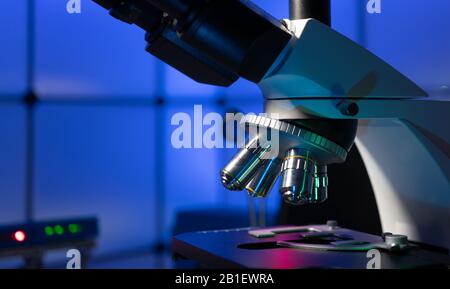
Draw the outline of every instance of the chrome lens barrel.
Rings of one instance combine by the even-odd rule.
[[[243,190],[248,184],[254,176],[260,167],[271,160],[265,157],[270,149],[270,145],[265,143],[261,144],[259,136],[254,138],[243,148],[239,152],[228,164],[221,172],[221,179],[222,183],[227,189],[239,191]]]
[[[295,205],[302,205],[307,204],[320,203],[326,200],[328,196],[328,186],[327,167],[324,165],[320,165],[316,164],[310,152],[299,149],[290,149],[286,154],[282,166],[282,181],[280,191],[285,202]]]
[[[285,202],[295,205],[302,205],[307,203],[312,191],[314,187],[314,183],[315,165],[312,159],[310,159],[310,152],[297,149],[290,149],[286,154],[282,166],[282,181],[280,189],[280,192],[283,196]]]
[[[254,197],[265,198],[269,194],[275,183],[280,173],[281,165],[281,160],[277,157],[269,161],[263,166],[259,169],[251,181],[246,187],[246,189],[250,196]]]

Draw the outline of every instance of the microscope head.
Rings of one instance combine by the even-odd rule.
[[[124,22],[137,25],[146,31],[147,51],[191,78],[197,82],[221,86],[229,86],[241,77],[256,83],[260,81],[292,37],[291,33],[278,21],[248,1],[232,0],[216,0],[212,1],[202,0],[93,0],[109,11],[111,15]]]

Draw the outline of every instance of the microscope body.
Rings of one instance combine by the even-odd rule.
[[[174,67],[198,82],[227,87],[241,77],[257,84],[263,93],[265,104],[265,116],[245,116],[241,123],[279,136],[277,148],[273,154],[273,143],[265,142],[266,132],[258,133],[221,172],[221,182],[230,190],[247,190],[252,197],[265,197],[271,191],[276,179],[282,177],[280,192],[286,202],[297,205],[325,202],[334,184],[328,184],[327,165],[344,162],[352,146],[356,143],[364,161],[374,190],[384,232],[405,235],[409,240],[450,249],[450,188],[449,184],[450,162],[449,132],[447,127],[450,122],[448,99],[428,96],[426,92],[378,57],[321,22],[311,19],[278,21],[246,0],[94,0],[121,21],[137,25],[146,31],[147,51]],[[215,249],[209,245],[216,237],[205,234],[188,237],[193,240],[190,247],[180,237],[178,247],[187,254],[193,249],[202,245],[210,256]],[[329,0],[304,1],[296,0],[290,4],[302,3],[312,11],[328,11],[316,18],[329,23]],[[237,236],[230,239],[230,250],[236,250],[236,256],[243,255],[234,242],[241,237],[247,240],[250,234],[236,231]],[[308,16],[302,12],[300,19]],[[227,231],[219,238],[226,238]]]
[[[360,152],[372,184],[381,220],[383,231],[406,235],[410,240],[443,248],[450,249],[450,188],[449,184],[450,166],[450,134],[448,128],[450,121],[450,100],[436,96],[430,97],[423,90],[376,56],[330,28],[315,20],[304,20],[286,21],[290,30],[294,33],[295,37],[262,81],[258,84],[264,94],[266,113],[278,116],[280,120],[315,119],[319,118],[340,119],[358,119],[358,128],[355,142]]]

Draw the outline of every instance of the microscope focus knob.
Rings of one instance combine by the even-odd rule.
[[[388,249],[393,250],[401,250],[407,248],[409,243],[408,241],[408,237],[404,235],[400,235],[388,234],[384,236],[384,242]]]
[[[338,222],[335,220],[328,220],[326,223],[327,226],[329,230],[336,230],[334,229],[338,228]]]

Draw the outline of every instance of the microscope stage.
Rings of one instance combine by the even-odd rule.
[[[259,238],[255,236],[262,231],[248,228],[243,229],[210,231],[183,234],[173,237],[173,250],[175,255],[195,261],[201,265],[210,268],[239,268],[262,269],[305,269],[309,268],[328,269],[365,269],[370,266],[373,255],[368,250],[340,251],[317,249],[312,249],[316,244],[318,248],[327,247],[335,241],[342,242],[348,242],[342,240],[353,240],[360,244],[378,244],[384,242],[381,237],[337,227],[333,230],[333,236],[329,235],[330,229],[326,226],[288,227],[272,228],[279,233],[271,234],[265,234],[271,229],[263,231]],[[380,267],[386,269],[432,267],[441,267],[448,268],[450,264],[450,257],[444,254],[422,249],[415,245],[411,245],[407,250],[396,252],[380,249]],[[281,244],[285,243],[292,244],[300,244],[312,247],[308,249],[290,248]]]

